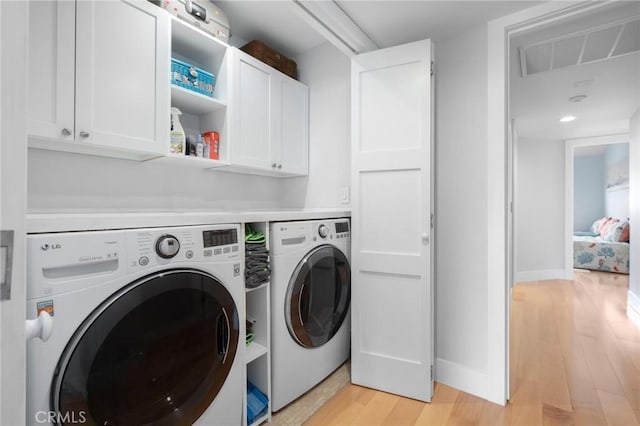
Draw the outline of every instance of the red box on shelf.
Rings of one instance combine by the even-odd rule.
[[[204,142],[209,144],[209,158],[217,160],[219,159],[219,133],[214,131],[208,131],[202,134]]]

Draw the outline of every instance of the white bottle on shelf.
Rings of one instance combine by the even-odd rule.
[[[196,156],[201,158],[204,157],[204,144],[203,139],[201,135],[198,135],[198,140],[196,146]]]
[[[171,110],[171,121],[170,144],[170,152],[177,154],[185,154],[186,148],[185,150],[186,137],[182,126],[180,122],[179,117],[182,113],[178,108],[172,107]]]

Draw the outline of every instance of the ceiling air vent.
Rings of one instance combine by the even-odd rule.
[[[635,16],[623,20],[540,42],[520,47],[519,50],[522,74],[523,78],[530,75],[578,65],[610,59],[640,51],[640,16]]]

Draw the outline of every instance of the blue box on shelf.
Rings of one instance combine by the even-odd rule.
[[[247,424],[250,425],[263,416],[267,413],[268,407],[268,398],[256,387],[251,383],[247,381]]]
[[[214,75],[201,69],[174,58],[171,58],[171,83],[177,86],[185,88],[210,97],[213,97],[213,93],[215,84],[215,79]]]

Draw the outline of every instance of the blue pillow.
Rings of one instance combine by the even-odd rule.
[[[588,231],[574,231],[573,235],[576,236],[582,236],[595,237],[599,236],[599,234],[594,232]]]

